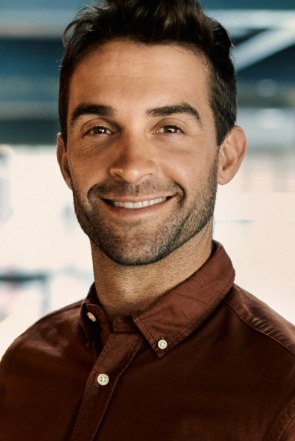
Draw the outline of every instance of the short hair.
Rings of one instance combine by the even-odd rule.
[[[166,44],[177,44],[193,50],[202,55],[205,59],[209,68],[209,91],[210,105],[214,116],[217,144],[220,145],[235,123],[237,110],[236,97],[236,81],[234,68],[230,54],[232,44],[226,31],[220,23],[205,15],[200,5],[193,0],[105,0],[103,7],[98,4],[82,8],[71,23],[67,27],[64,33],[64,40],[65,51],[60,71],[59,108],[60,129],[65,143],[67,139],[67,117],[69,97],[69,84],[75,68],[82,58],[94,48],[116,39],[128,39],[132,41],[149,45]]]

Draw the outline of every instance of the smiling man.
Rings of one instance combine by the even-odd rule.
[[[58,136],[57,153],[62,174],[73,195],[76,214],[82,228],[90,240],[93,262],[94,282],[86,299],[43,318],[15,341],[3,358],[0,371],[0,425],[2,441],[127,441],[193,441],[290,441],[295,439],[295,348],[294,327],[254,297],[234,284],[234,271],[230,260],[222,246],[212,240],[213,215],[217,186],[225,184],[234,177],[245,155],[246,144],[243,130],[236,125],[236,94],[234,70],[230,57],[231,42],[221,24],[205,16],[199,5],[191,0],[110,0],[102,7],[94,6],[83,9],[66,30],[66,49],[61,69],[59,105],[61,132]]]

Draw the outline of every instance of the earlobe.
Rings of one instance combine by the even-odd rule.
[[[238,170],[245,156],[247,147],[246,138],[244,132],[242,128],[238,126],[234,126],[228,134],[223,142],[220,147],[219,151],[218,174],[218,183],[223,185],[227,183],[234,177]]]
[[[71,190],[72,188],[72,182],[69,164],[67,151],[61,133],[57,133],[57,158],[60,168],[61,172],[66,183]]]

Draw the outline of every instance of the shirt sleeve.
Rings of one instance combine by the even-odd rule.
[[[284,432],[282,436],[278,438],[278,441],[295,441],[295,414],[292,419],[289,423]],[[294,405],[295,407],[295,404]]]
[[[290,402],[285,409],[278,417],[275,424],[274,424],[269,432],[267,438],[265,438],[266,441],[270,440],[271,441],[295,441],[295,399]]]

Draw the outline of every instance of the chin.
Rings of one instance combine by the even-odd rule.
[[[109,250],[104,250],[99,247],[100,251],[104,254],[110,259],[117,264],[124,266],[143,266],[155,263],[165,258],[171,251],[153,254],[144,254],[139,252],[135,256],[134,248],[131,253],[121,253],[116,250],[113,252]]]

